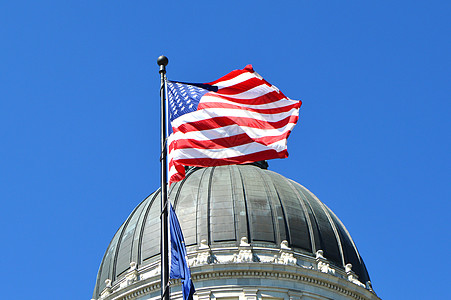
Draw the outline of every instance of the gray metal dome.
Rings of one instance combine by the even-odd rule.
[[[335,266],[344,270],[347,263],[351,263],[354,272],[362,283],[369,281],[369,276],[365,266],[350,235],[342,223],[329,208],[324,205],[319,199],[303,186],[278,174],[255,165],[231,165],[216,167],[191,169],[184,180],[171,186],[169,197],[173,204],[181,224],[188,250],[199,246],[204,239],[211,248],[239,245],[241,238],[246,236],[251,245],[278,248],[282,241],[288,241],[288,245],[297,251],[313,257],[318,250],[323,250],[324,256]],[[98,272],[93,298],[98,298],[105,286],[105,280],[110,279],[113,283],[124,275],[129,268],[131,262],[136,262],[139,268],[159,259],[160,245],[160,194],[157,190],[138,205],[118,230],[107,249]]]

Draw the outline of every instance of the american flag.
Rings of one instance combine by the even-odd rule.
[[[170,183],[182,180],[185,176],[184,166],[198,166],[202,167],[250,163],[262,160],[287,157],[287,139],[298,119],[299,109],[301,105],[301,101],[292,100],[288,98],[274,86],[267,82],[248,65],[242,70],[235,70],[215,81],[205,84],[186,83],[171,81],[167,81],[167,88],[169,107],[169,117],[173,131],[168,138],[169,178]]]

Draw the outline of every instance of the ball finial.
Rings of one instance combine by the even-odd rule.
[[[166,66],[168,63],[168,58],[166,56],[162,55],[160,56],[159,56],[157,60],[157,64],[161,66]]]

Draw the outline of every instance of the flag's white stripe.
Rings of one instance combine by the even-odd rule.
[[[217,86],[219,88],[224,88],[232,86],[253,78],[259,78],[252,73],[246,72],[247,73],[243,73],[231,79],[227,80],[221,81],[215,84],[213,84],[213,86]]]
[[[215,93],[231,98],[245,100],[254,99],[265,95],[274,91],[279,92],[279,91],[263,83],[263,84],[254,87],[241,93],[233,94],[221,94],[221,91],[215,92]]]
[[[297,101],[286,98],[283,98],[277,101],[270,103],[252,105],[250,104],[245,104],[239,103],[232,101],[219,97],[216,96],[217,93],[209,93],[207,94],[201,98],[200,103],[224,103],[236,105],[249,108],[262,109],[269,109],[280,108],[292,105],[299,101]]]
[[[210,149],[191,148],[175,149],[170,152],[170,159],[174,160],[181,159],[202,158],[221,159],[241,156],[251,154],[268,150],[275,150],[279,152],[286,150],[286,140],[281,140],[267,146],[259,143],[253,142],[246,144],[228,148]]]
[[[221,108],[209,108],[196,111],[192,112],[179,117],[171,122],[172,127],[176,128],[183,124],[193,122],[210,119],[216,117],[237,117],[250,118],[266,122],[276,122],[284,119],[291,116],[298,116],[298,108],[293,108],[287,112],[272,114],[266,114],[258,113],[246,110],[235,109]]]
[[[255,139],[267,136],[280,136],[291,130],[295,124],[291,122],[280,128],[268,129],[255,128],[244,126],[240,126],[236,124],[228,126],[206,130],[198,131],[190,131],[185,133],[179,132],[172,133],[170,137],[171,140],[188,139],[201,141],[206,140],[211,140],[215,139],[228,137],[245,133],[251,138]]]

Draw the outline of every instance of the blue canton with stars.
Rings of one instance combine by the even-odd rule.
[[[183,115],[197,110],[198,105],[200,100],[202,96],[211,91],[217,91],[217,87],[214,87],[207,84],[181,83],[181,82],[167,81],[167,88],[169,107],[169,118],[171,122],[177,118]]]

